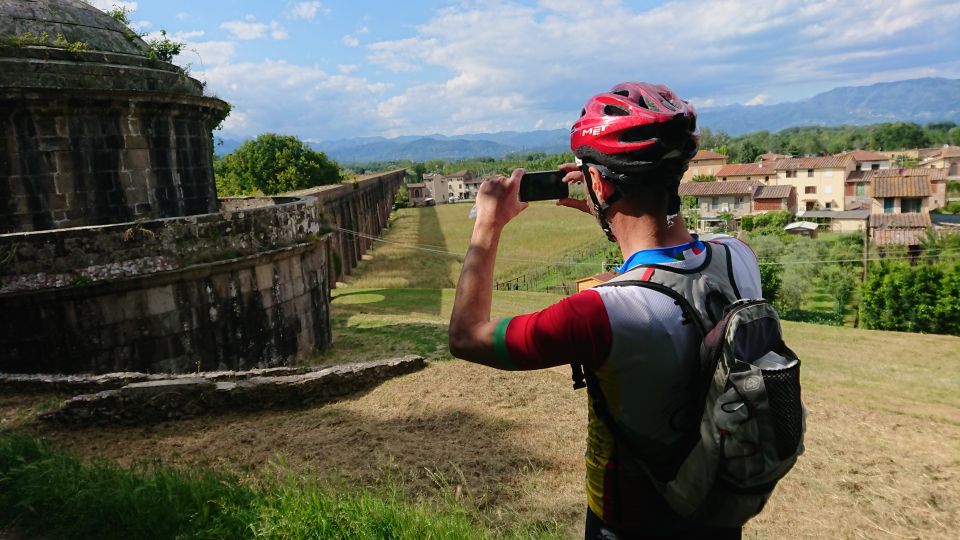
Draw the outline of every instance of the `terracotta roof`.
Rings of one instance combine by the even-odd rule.
[[[913,176],[920,177],[926,177],[931,181],[945,180],[948,172],[946,169],[928,168],[895,168],[891,169],[884,169],[864,171],[868,178],[893,177],[909,177]]]
[[[690,160],[693,161],[704,160],[727,159],[727,156],[710,150],[701,150]]]
[[[681,184],[679,188],[679,194],[686,196],[708,196],[731,195],[751,195],[760,183],[755,181],[731,181],[729,182],[691,182]]]
[[[839,156],[848,155],[852,157],[857,161],[890,161],[890,158],[885,155],[870,151],[857,149],[837,155]]]
[[[849,173],[846,179],[846,182],[850,183],[869,182],[869,178],[866,173],[871,171],[858,170],[854,170]]]
[[[848,154],[838,156],[815,157],[801,158],[792,158],[782,159],[777,162],[775,166],[777,170],[825,169],[832,169],[845,168],[851,158]]]
[[[926,236],[926,229],[918,228],[912,229],[873,229],[873,241],[877,246],[892,245],[919,245]]]
[[[923,177],[909,176],[911,177],[885,177],[875,178],[872,184],[872,196],[877,198],[888,197],[927,197],[931,195],[930,181]]]
[[[776,170],[770,164],[762,165],[759,163],[749,163],[747,164],[728,164],[721,167],[715,174],[716,177],[737,176],[776,176]]]
[[[906,229],[917,228],[924,229],[932,225],[929,213],[883,213],[881,214],[871,214],[870,219],[870,226],[874,228],[897,229]]]
[[[410,183],[405,185],[409,188],[422,188],[426,186],[426,184],[421,182],[422,183]]]
[[[788,185],[773,185],[769,186],[765,185],[761,185],[754,196],[754,199],[784,199],[790,197],[794,186]]]
[[[781,159],[787,158],[788,156],[783,154],[771,153],[765,153],[760,155],[758,159],[765,162],[768,161],[775,161]]]

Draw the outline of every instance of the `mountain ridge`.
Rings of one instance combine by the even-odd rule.
[[[792,127],[819,126],[864,125],[898,121],[924,123],[936,121],[952,121],[960,123],[960,79],[922,78],[857,86],[838,87],[802,100],[766,105],[736,105],[698,108],[700,125],[714,131],[723,131],[733,136],[762,130],[777,131]],[[325,152],[329,157],[343,164],[401,160],[422,161],[433,159],[455,160],[482,157],[500,158],[512,152],[533,152],[558,153],[568,150],[569,131],[564,129],[525,132],[509,131],[448,136],[440,134],[403,136],[392,138],[378,136],[353,138],[307,143],[314,149]],[[228,153],[244,142],[236,139],[224,139],[215,149],[218,156]]]

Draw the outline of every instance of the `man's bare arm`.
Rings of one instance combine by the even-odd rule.
[[[492,302],[493,274],[497,249],[503,227],[528,205],[518,200],[519,183],[524,171],[517,168],[509,178],[497,177],[484,182],[481,186],[477,199],[477,219],[458,285],[449,327],[449,345],[451,353],[458,358],[495,367],[501,367],[493,345],[493,339],[496,323],[490,320]]]

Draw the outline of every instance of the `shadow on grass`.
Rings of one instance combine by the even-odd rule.
[[[557,523],[546,520],[532,524],[510,522],[514,516],[480,514],[475,510],[477,503],[515,498],[521,471],[549,466],[548,461],[511,442],[519,429],[516,422],[492,419],[461,409],[382,419],[339,408],[332,411],[309,410],[295,415],[271,413],[225,418],[214,429],[224,434],[213,441],[191,435],[208,433],[212,427],[202,419],[172,423],[154,430],[93,428],[46,434],[54,447],[79,455],[122,459],[139,454],[148,464],[128,470],[102,460],[87,464],[59,451],[24,451],[7,442],[29,438],[0,437],[0,476],[11,480],[9,493],[1,494],[0,524],[15,523],[30,534],[94,538],[253,537],[251,527],[287,534],[265,535],[289,538],[343,538],[378,529],[384,537],[441,537],[482,538],[499,537],[494,528],[507,517],[505,538],[559,537]],[[193,458],[209,458],[209,462],[242,464],[260,472],[263,482],[253,489],[232,474],[168,458],[172,448],[182,449]],[[283,484],[283,474],[276,480],[262,467],[270,458],[316,472],[320,479]],[[381,504],[373,498],[386,498],[402,516],[418,511],[428,514],[414,523],[383,521]],[[374,497],[350,513],[332,502],[365,495]],[[417,496],[427,493],[440,502],[439,506],[416,505]],[[451,506],[454,493],[466,496],[466,505]],[[265,448],[264,455],[250,455],[250,445]],[[89,449],[108,448],[105,453]],[[450,523],[452,515],[462,521]]]
[[[419,220],[418,227],[418,244],[436,246],[437,250],[448,251],[446,238],[439,220],[436,206],[421,208],[418,213]],[[437,289],[422,289],[423,293],[420,298],[419,303],[421,312],[439,316],[441,312],[441,290]],[[440,255],[431,257],[427,260],[433,259],[443,267],[443,275],[449,275],[453,261],[450,257]],[[443,286],[453,287],[454,283],[448,283]],[[425,256],[429,252],[424,252]]]

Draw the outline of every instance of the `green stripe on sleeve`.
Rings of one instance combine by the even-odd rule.
[[[517,370],[516,364],[510,359],[506,341],[506,332],[512,317],[506,317],[499,321],[495,329],[493,336],[493,345],[495,353],[504,369],[513,370]]]

